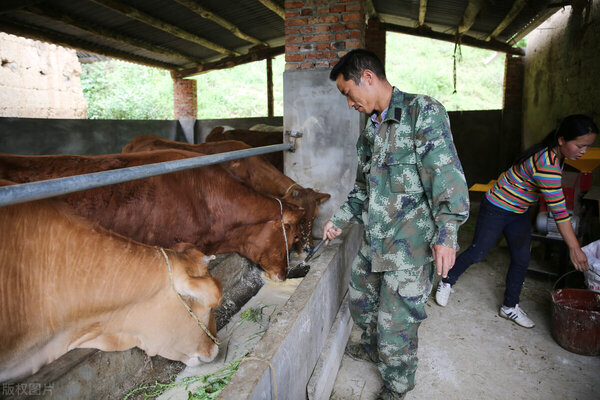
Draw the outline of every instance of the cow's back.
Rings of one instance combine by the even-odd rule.
[[[229,140],[234,140],[241,141],[252,147],[261,147],[271,145],[279,144],[283,143],[283,136],[282,132],[273,132],[236,129],[225,131],[221,127],[217,127],[210,132],[206,138],[205,142],[211,142]],[[283,153],[279,151],[273,153],[265,154],[264,157],[280,171],[283,172]]]
[[[285,277],[285,241],[291,245],[300,235],[298,225],[299,220],[305,213],[290,204],[279,205],[273,198],[257,192],[217,165],[201,167],[69,194],[60,197],[75,208],[79,214],[97,221],[104,227],[146,244],[170,247],[180,242],[192,242],[206,253],[236,252],[250,259],[278,278]],[[63,156],[61,164],[61,156],[22,156],[0,155],[1,172],[5,178],[21,183],[99,171],[105,166],[106,159],[114,159],[120,168],[192,157],[197,154],[176,150],[158,151],[98,156]],[[253,235],[265,235],[269,237],[276,232],[280,242],[276,245],[257,242]],[[289,223],[284,240],[281,224],[282,217]],[[35,169],[29,168],[27,162],[34,160]],[[23,157],[32,159],[26,162]]]

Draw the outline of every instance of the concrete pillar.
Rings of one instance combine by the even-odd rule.
[[[173,78],[174,118],[179,121],[179,123],[184,135],[189,143],[194,143],[194,128],[197,117],[197,81],[193,79],[189,79]]]
[[[346,101],[329,78],[330,69],[348,50],[364,47],[364,1],[321,0],[285,1],[286,21],[286,66],[284,74],[284,131],[298,131],[303,135],[297,142],[297,150],[293,153],[286,152],[284,156],[284,172],[303,186],[331,194],[331,198],[319,207],[319,215],[314,224],[313,236],[320,237],[324,223],[346,198],[354,183],[357,161],[355,145],[361,126],[361,115],[349,108]]]

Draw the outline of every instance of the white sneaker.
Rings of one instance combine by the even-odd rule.
[[[504,318],[511,320],[521,326],[527,328],[531,328],[535,326],[535,324],[527,315],[522,309],[520,309],[518,303],[514,308],[509,308],[502,305],[499,312],[499,315]]]
[[[440,281],[437,288],[436,295],[436,301],[440,306],[444,307],[447,305],[450,294],[453,292],[452,287],[452,285],[448,283],[444,283],[444,282],[440,280]]]

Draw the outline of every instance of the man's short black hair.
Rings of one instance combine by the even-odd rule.
[[[352,79],[357,85],[360,83],[362,73],[367,69],[373,71],[378,78],[382,80],[386,80],[385,69],[383,64],[376,54],[371,51],[364,49],[355,49],[344,55],[333,68],[329,76],[332,81],[336,81],[341,73],[345,81]]]

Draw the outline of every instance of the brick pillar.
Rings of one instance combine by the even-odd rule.
[[[197,119],[197,81],[193,79],[186,79],[174,78],[173,81],[174,115],[175,119]]]
[[[368,20],[365,35],[365,45],[366,49],[373,51],[380,59],[385,66],[386,46],[386,32],[380,29],[380,21],[377,17],[373,17]]]
[[[522,104],[524,72],[524,57],[507,54],[505,64],[504,88],[502,122],[502,132],[503,138],[498,153],[498,174],[502,172],[511,165],[512,162],[523,149],[522,126]]]
[[[364,1],[356,0],[303,0],[301,1],[285,1],[285,33],[286,71],[300,69],[323,69],[332,67],[342,55],[351,49],[363,47],[364,43],[365,12],[364,7]]]
[[[524,72],[524,60],[522,56],[507,55],[505,65],[504,93],[503,104],[503,108],[506,108],[510,106],[516,106],[520,109],[522,106],[523,86]]]
[[[361,128],[361,115],[348,107],[347,101],[339,92],[334,82],[329,79],[330,70],[344,54],[353,49],[364,48],[365,26],[365,0],[285,0],[285,21],[286,65],[284,76],[284,130],[302,132],[302,137],[297,140],[295,153],[284,152],[284,173],[303,186],[331,194],[331,198],[319,206],[319,213],[313,226],[313,237],[319,237],[324,223],[346,198],[354,183],[357,159],[355,144]]]
[[[173,78],[174,117],[179,123],[179,127],[178,131],[181,132],[189,143],[195,143],[196,141],[195,128],[197,116],[197,80],[191,79]],[[179,134],[180,133],[176,133],[176,139]]]

